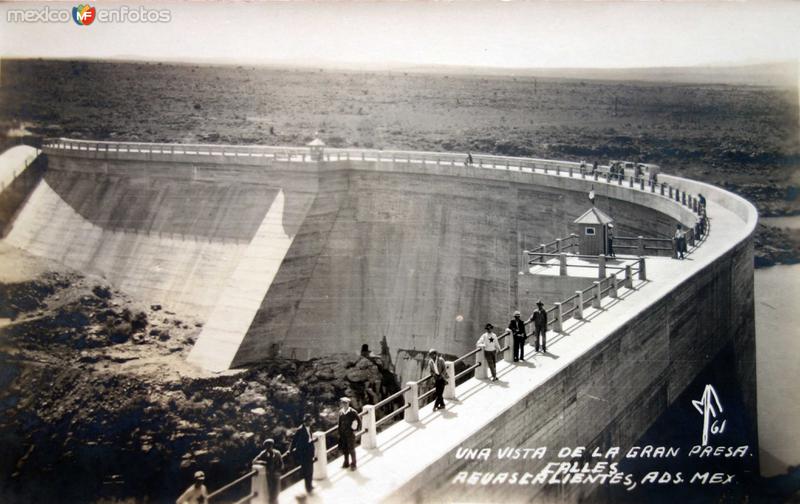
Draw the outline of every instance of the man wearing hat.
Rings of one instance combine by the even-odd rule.
[[[492,381],[497,381],[496,370],[496,351],[500,349],[497,336],[493,331],[493,326],[491,323],[487,323],[485,327],[486,332],[482,334],[477,343],[477,347],[483,349],[485,360],[492,376]]]
[[[207,490],[204,484],[205,477],[203,471],[196,471],[194,474],[194,483],[176,500],[176,504],[199,504],[207,502],[208,497]]]
[[[514,311],[514,317],[509,324],[508,329],[511,332],[513,340],[513,358],[514,362],[520,361],[524,361],[524,345],[528,336],[526,330],[526,323],[520,319],[521,315],[520,311]]]
[[[275,504],[278,502],[278,495],[280,491],[280,477],[284,467],[281,453],[276,449],[274,449],[274,440],[270,438],[263,441],[263,450],[253,459],[253,464],[259,464],[265,467],[268,490],[269,504]]]
[[[528,320],[534,322],[535,351],[539,353],[540,343],[540,335],[541,337],[541,347],[543,352],[547,353],[546,346],[547,314],[547,313],[544,309],[543,301],[540,299],[536,302],[537,309]]]
[[[301,473],[305,481],[305,487],[308,494],[312,493],[313,489],[312,481],[313,479],[313,464],[315,452],[314,441],[310,430],[313,424],[313,416],[309,414],[305,414],[301,424],[294,433],[291,443],[291,450],[295,460],[301,468]]]
[[[338,422],[339,447],[344,456],[343,468],[349,468],[354,471],[357,467],[355,450],[356,446],[355,433],[361,430],[362,425],[361,419],[356,410],[351,407],[351,400],[345,396],[340,399],[340,408]]]
[[[435,396],[433,410],[444,409],[445,407],[443,396],[444,389],[448,378],[444,359],[435,349],[431,349],[428,354],[428,365],[429,371],[434,380],[435,392]]]

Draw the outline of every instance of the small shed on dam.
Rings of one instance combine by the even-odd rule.
[[[584,255],[599,255],[608,253],[608,235],[609,225],[613,224],[614,220],[608,215],[593,205],[591,208],[575,220],[576,229],[576,233],[579,237],[579,254]]]

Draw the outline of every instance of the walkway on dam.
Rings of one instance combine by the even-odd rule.
[[[538,387],[556,375],[569,364],[625,324],[632,314],[643,312],[678,284],[711,263],[749,232],[749,227],[738,215],[709,200],[708,213],[711,223],[711,233],[683,261],[664,257],[647,257],[648,281],[634,281],[634,290],[620,289],[619,299],[603,298],[600,309],[586,308],[583,320],[570,319],[564,323],[564,333],[548,332],[548,354],[535,354],[531,346],[526,346],[526,362],[517,364],[499,361],[497,367],[499,382],[471,378],[456,389],[457,400],[448,402],[445,410],[433,412],[431,403],[420,410],[420,422],[411,424],[401,420],[378,434],[378,449],[358,449],[358,471],[341,469],[342,457],[328,462],[328,480],[315,481],[315,491],[305,501],[314,503],[403,501],[403,497],[394,493],[401,489],[406,497],[416,489],[406,486],[415,476],[423,472],[432,464],[460,446],[464,439],[483,429],[492,429],[492,421],[502,412],[522,400]],[[280,503],[297,503],[297,497],[305,495],[303,483],[299,482],[281,492]],[[604,401],[604,397],[588,397],[593,400]]]

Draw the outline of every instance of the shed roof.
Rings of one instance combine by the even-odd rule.
[[[584,224],[603,225],[615,222],[611,217],[594,206],[591,207],[591,208],[575,220],[574,223],[579,224]]]
[[[325,146],[326,144],[320,139],[319,138],[315,138],[315,139],[308,143],[307,146]]]

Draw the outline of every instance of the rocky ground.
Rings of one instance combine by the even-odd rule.
[[[303,362],[279,359],[267,360],[257,367],[213,376],[187,364],[184,360],[202,325],[158,306],[142,306],[97,280],[62,270],[54,272],[48,264],[29,279],[15,278],[0,285],[0,445],[0,471],[4,476],[0,492],[1,502],[85,502],[126,497],[148,502],[170,502],[190,480],[195,469],[205,470],[210,488],[217,487],[245,473],[262,440],[272,436],[281,450],[286,449],[292,428],[305,411],[318,418],[317,428],[325,429],[335,424],[337,398],[347,394],[360,404],[373,402],[398,388],[383,359],[344,354]],[[1,257],[8,261],[22,254],[4,246]]]

